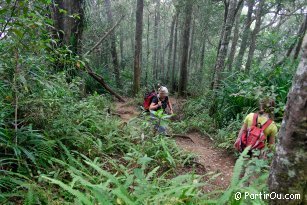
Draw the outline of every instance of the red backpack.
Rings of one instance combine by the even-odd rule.
[[[150,105],[153,97],[158,95],[156,93],[155,91],[151,91],[151,92],[146,93],[144,97],[144,99],[143,106],[145,110],[149,110]]]
[[[268,137],[264,134],[264,130],[273,122],[271,121],[273,120],[269,119],[262,125],[259,123],[257,123],[258,118],[258,114],[256,112],[253,116],[253,121],[251,127],[246,130],[248,131],[243,132],[243,133],[239,140],[236,141],[234,145],[237,151],[242,152],[246,147],[251,146],[251,150],[255,149],[259,149],[259,150],[265,147],[265,141],[267,138]],[[256,125],[260,125],[259,127]]]

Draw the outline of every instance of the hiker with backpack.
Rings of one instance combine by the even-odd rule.
[[[163,113],[166,113],[166,109],[169,108],[169,113],[167,114],[173,114],[173,109],[170,100],[168,96],[168,90],[167,88],[163,86],[159,86],[158,93],[157,93],[154,91],[145,94],[144,101],[143,106],[144,104],[144,109],[149,112],[150,112],[151,119],[154,123],[156,121],[155,116],[155,115],[152,111],[164,110],[163,111]],[[165,134],[166,130],[166,128],[158,123],[159,124],[155,124],[155,129],[160,133]]]
[[[158,95],[154,96],[153,97],[151,103],[149,107],[149,110],[157,111],[158,110],[163,109],[164,112],[166,112],[166,108],[168,107],[170,112],[169,113],[169,114],[173,114],[173,109],[168,96],[168,89],[166,87],[162,86],[161,86],[158,91]]]
[[[237,139],[234,145],[237,151],[242,152],[246,147],[250,146],[250,150],[249,150],[248,154],[250,158],[255,156],[255,150],[260,150],[260,154],[259,154],[258,158],[267,158],[267,153],[263,151],[266,146],[272,151],[275,144],[275,138],[277,134],[278,130],[276,125],[273,120],[274,114],[274,108],[275,104],[274,100],[268,98],[264,98],[266,99],[261,100],[259,106],[259,113],[251,113],[247,115],[242,126]]]

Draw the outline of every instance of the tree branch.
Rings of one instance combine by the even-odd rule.
[[[287,21],[289,17],[293,15],[299,8],[298,8],[294,10],[285,16],[285,18],[284,18],[280,21],[276,27],[278,27]],[[275,13],[274,19],[269,23],[261,28],[259,29],[261,30],[265,29],[270,26],[274,24],[277,17],[277,13],[279,12]]]
[[[1,29],[0,38],[2,35],[5,31],[8,24],[11,20],[15,10],[17,6],[17,0],[15,0],[13,7],[11,10],[11,14],[9,18],[6,22],[2,30]]]
[[[124,17],[124,14],[114,25],[110,30],[106,33],[105,34],[91,49],[86,52],[83,56],[87,56],[89,54],[101,44],[113,31],[119,24]]]
[[[243,1],[244,0],[240,0],[237,5],[236,9],[235,10],[235,16],[236,16],[238,11],[242,5]]]

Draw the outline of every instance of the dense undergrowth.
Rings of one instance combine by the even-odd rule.
[[[139,120],[126,124],[108,112],[114,108],[111,98],[98,89],[94,89],[97,85],[76,70],[74,66],[80,62],[78,56],[72,56],[68,48],[53,47],[57,42],[51,38],[49,31],[52,24],[43,7],[50,1],[40,0],[28,8],[28,4],[22,4],[14,14],[14,21],[10,24],[9,37],[0,40],[0,204],[211,204],[233,203],[235,191],[259,191],[265,189],[264,181],[267,174],[267,161],[251,161],[252,170],[265,173],[249,187],[242,188],[245,181],[249,180],[249,176],[239,180],[239,175],[243,166],[243,158],[238,160],[234,171],[234,175],[229,189],[225,192],[217,190],[217,195],[203,192],[202,187],[207,186],[207,179],[215,176],[200,176],[191,171],[187,174],[177,172],[178,168],[188,168],[193,171],[194,156],[179,149],[173,140],[161,135],[154,135],[149,124]],[[272,74],[258,70],[250,79],[243,74],[225,80],[223,87],[217,94],[218,114],[209,117],[210,103],[213,94],[208,92],[189,100],[184,107],[185,120],[171,124],[173,130],[183,132],[194,128],[214,136],[220,147],[230,148],[243,118],[246,113],[256,108],[256,100],[252,96],[256,93],[265,91],[269,95],[275,94],[278,105],[276,112],[278,121],[281,117],[291,74],[283,73],[288,68],[279,68]],[[131,75],[127,72],[126,82],[130,81]],[[250,201],[237,201],[237,203],[247,203]],[[61,69],[56,65],[65,65]],[[70,75],[74,71],[74,78]]]
[[[122,200],[126,202],[168,200],[170,196],[179,197],[183,189],[196,193],[194,188],[200,185],[194,181],[200,177],[192,174],[182,176],[171,180],[166,180],[175,176],[174,168],[189,164],[193,158],[179,149],[172,140],[161,136],[154,136],[146,133],[146,141],[142,136],[141,132],[130,125],[123,124],[119,119],[108,114],[108,110],[112,105],[107,97],[95,94],[82,98],[78,89],[80,83],[77,79],[70,83],[66,83],[62,74],[49,75],[50,80],[41,75],[31,82],[31,94],[19,98],[18,111],[17,115],[19,124],[16,130],[13,125],[15,109],[8,100],[13,99],[10,88],[5,84],[1,84],[1,151],[1,177],[0,181],[1,193],[1,201],[6,204],[22,201],[29,204],[46,203],[70,203],[81,201],[88,204],[92,204],[103,199],[112,203]],[[56,184],[65,190],[64,192],[58,191]],[[143,186],[153,190],[149,193]],[[163,193],[169,189],[169,194]],[[187,182],[179,186],[183,181]],[[53,191],[57,192],[56,197]],[[158,197],[159,192],[162,198]]]
[[[184,120],[173,123],[172,128],[177,132],[186,132],[192,129],[198,130],[204,134],[209,136],[214,139],[217,145],[230,151],[234,151],[233,144],[242,125],[245,116],[251,112],[257,112],[259,100],[266,97],[275,99],[274,119],[279,128],[281,122],[287,97],[287,94],[292,82],[292,71],[296,68],[296,63],[287,64],[274,70],[269,68],[255,68],[248,75],[243,73],[234,73],[230,74],[224,73],[229,76],[224,79],[220,89],[216,93],[215,103],[213,97],[214,93],[210,90],[204,88],[201,94],[196,97],[190,98],[183,106]],[[219,111],[210,116],[210,109],[212,109],[212,102],[214,104],[214,108]]]
[[[163,204],[199,204],[218,203],[232,198],[234,192],[243,181],[235,177],[231,187],[221,198],[215,198],[208,194],[204,194],[202,187],[208,185],[208,179],[216,176],[199,176],[191,171],[186,174],[176,172],[177,168],[193,167],[193,156],[184,152],[176,146],[175,142],[167,137],[150,133],[150,128],[139,119],[127,124],[123,123],[116,117],[110,115],[108,111],[112,106],[111,101],[106,96],[95,94],[83,97],[79,89],[81,81],[76,78],[73,82],[67,83],[63,74],[46,74],[37,72],[37,79],[33,78],[28,82],[29,90],[29,95],[24,95],[19,98],[17,118],[19,123],[16,129],[13,125],[15,120],[14,99],[14,93],[6,83],[1,83],[1,113],[0,146],[3,151],[1,154],[0,199],[1,204]],[[242,166],[238,163],[235,173],[239,174]],[[218,195],[223,194],[217,190]],[[29,78],[26,74],[25,79]]]

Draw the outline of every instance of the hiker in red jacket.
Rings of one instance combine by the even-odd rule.
[[[278,130],[276,125],[273,120],[274,114],[274,108],[275,104],[274,100],[268,98],[264,98],[266,99],[261,100],[259,106],[259,113],[251,113],[247,115],[242,126],[237,139],[234,146],[238,151],[242,152],[246,147],[251,146],[250,150],[248,154],[251,158],[254,154],[254,150],[260,150],[259,158],[266,158],[267,154],[263,150],[264,147],[269,147],[271,151],[275,144],[275,138],[277,134]]]

